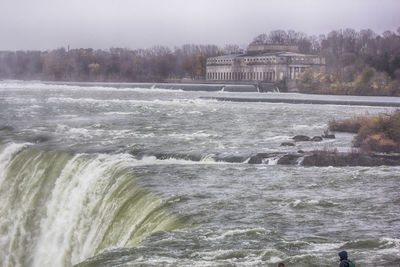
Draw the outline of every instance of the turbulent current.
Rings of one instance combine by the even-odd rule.
[[[230,102],[217,102],[212,97],[260,97],[259,93],[184,91],[159,88],[139,88],[127,85],[122,88],[110,87],[105,84],[48,84],[36,82],[2,81],[0,87],[0,266],[80,266],[275,266],[282,261],[288,266],[338,266],[338,251],[346,250],[357,266],[398,266],[400,262],[400,167],[312,167],[276,165],[277,159],[271,159],[268,164],[252,165],[247,163],[251,156],[258,153],[293,152],[300,150],[326,149],[351,150],[351,134],[337,134],[336,139],[325,139],[321,142],[298,142],[295,147],[280,147],[295,134],[321,135],[330,119],[346,118],[365,113],[389,113],[393,108],[356,106]],[[288,97],[276,92],[273,98]],[[289,97],[316,97],[293,94]],[[399,101],[393,98],[378,101]]]

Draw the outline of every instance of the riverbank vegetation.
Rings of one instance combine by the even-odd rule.
[[[333,120],[329,122],[329,130],[339,132],[347,132],[356,133],[353,143],[355,147],[359,147],[364,151],[383,152],[387,153],[400,152],[400,111],[399,109],[390,114],[368,115],[360,116],[340,121]]]
[[[299,91],[303,93],[320,94],[347,95],[388,96],[400,96],[400,72],[392,78],[385,72],[379,72],[374,68],[367,65],[361,71],[352,81],[343,81],[336,74],[319,73],[315,73],[310,69],[305,70],[297,79],[297,84]]]
[[[400,96],[400,27],[396,32],[386,31],[381,36],[370,30],[362,30],[358,32],[350,29],[332,32],[320,43],[319,54],[326,58],[327,68],[326,73],[314,73],[309,69],[302,73],[297,79],[299,91],[305,93],[328,94],[359,95],[373,95],[396,96]]]
[[[0,51],[0,79],[31,79],[61,81],[136,82],[159,82],[181,78],[187,78],[194,79],[204,77],[207,57],[214,56],[222,54],[221,49],[214,45],[184,45],[173,49],[163,46],[158,46],[147,49],[132,50],[125,48],[112,48],[108,50],[80,49],[69,49],[61,48],[50,51]],[[231,49],[239,49],[232,45]]]

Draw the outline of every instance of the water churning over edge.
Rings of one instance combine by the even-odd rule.
[[[95,155],[81,154],[73,155],[67,152],[53,151],[42,151],[32,148],[27,144],[8,143],[0,146],[0,227],[0,261],[3,266],[70,266],[94,255],[103,249],[116,246],[120,247],[137,245],[147,234],[157,231],[178,229],[184,226],[183,222],[169,210],[166,202],[139,186],[132,170],[135,160],[127,154],[111,155],[99,154]]]

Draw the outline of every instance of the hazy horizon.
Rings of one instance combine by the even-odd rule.
[[[326,34],[333,30],[351,28],[356,30],[371,29],[379,34],[387,30],[396,31],[400,26],[400,17],[397,13],[400,9],[400,1],[394,0],[373,1],[369,0],[356,0],[349,2],[342,0],[333,1],[303,0],[294,1],[284,0],[279,1],[275,0],[266,1],[258,0],[246,1],[242,0],[198,1],[171,0],[167,1],[151,0],[145,2],[120,0],[111,1],[101,0],[89,0],[84,2],[77,0],[66,1],[56,0],[39,0],[34,2],[26,0],[3,0],[0,6],[0,50],[47,50],[70,46],[71,49],[80,48],[108,49],[112,47],[122,47],[132,49],[147,48],[159,45],[173,47],[189,43],[198,44],[213,44],[221,46],[229,44],[247,45],[257,35],[278,29],[287,30],[291,29],[311,35]]]

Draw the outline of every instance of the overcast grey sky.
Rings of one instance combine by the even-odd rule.
[[[385,29],[395,31],[400,25],[400,0],[235,0],[73,0],[0,0],[0,50],[37,49],[43,50],[65,47],[69,44],[71,48],[89,47],[98,48],[123,47],[135,49],[161,45],[173,46],[187,43],[224,45],[228,43],[247,44],[258,34],[278,29],[292,29],[310,34],[325,34],[334,29],[351,28],[358,30],[369,28],[381,34]]]

